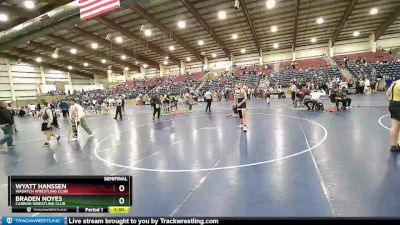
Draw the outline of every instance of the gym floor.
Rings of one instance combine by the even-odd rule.
[[[400,163],[399,154],[389,152],[389,134],[390,120],[387,109],[388,102],[383,93],[366,96],[352,96],[354,106],[351,110],[338,112],[293,110],[290,99],[273,99],[269,107],[264,100],[251,100],[248,104],[248,131],[245,135],[238,127],[238,118],[226,118],[231,112],[232,102],[213,103],[211,114],[204,112],[205,104],[193,107],[195,112],[162,117],[160,122],[152,122],[150,106],[128,106],[121,121],[115,121],[112,115],[87,117],[89,125],[95,132],[91,139],[82,131],[80,143],[67,142],[67,120],[60,119],[62,139],[58,145],[53,139],[49,148],[43,148],[44,138],[37,118],[17,119],[18,131],[15,137],[15,150],[3,150],[0,154],[0,215],[11,214],[7,206],[7,175],[133,175],[133,204],[130,215],[135,216],[210,216],[233,217],[253,216],[258,217],[330,217],[334,216],[369,217],[387,217],[400,216]]]

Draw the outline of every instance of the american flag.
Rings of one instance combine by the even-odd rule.
[[[79,0],[80,13],[80,17],[81,21],[83,21],[92,18],[101,14],[104,13],[111,11],[115,9],[120,8],[120,0]]]

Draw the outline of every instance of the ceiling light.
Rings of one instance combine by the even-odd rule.
[[[66,67],[69,69],[67,70],[72,70],[74,68],[71,66]]]
[[[170,47],[169,45],[169,50],[172,51],[176,50],[175,49],[175,48],[172,44]]]
[[[274,0],[267,0],[266,3],[267,8],[270,9],[274,8],[276,3],[276,1]]]
[[[232,35],[232,39],[237,39],[238,37],[238,35],[236,33]]]
[[[6,14],[2,13],[0,15],[0,21],[4,22],[8,20],[8,16]]]
[[[86,62],[83,63],[84,67],[88,67],[90,65]]]
[[[360,33],[359,31],[355,31],[353,34],[353,36],[357,37],[361,34]]]
[[[123,38],[120,36],[119,36],[115,38],[115,41],[118,43],[122,43],[123,42]]]
[[[279,44],[278,43],[274,43],[273,46],[275,49],[279,48]]]
[[[73,48],[71,49],[70,50],[71,55],[72,54],[76,54],[77,53],[77,49]]]
[[[163,63],[164,65],[168,65],[168,61],[165,60]]]
[[[97,49],[98,48],[98,44],[96,43],[91,43],[91,47],[94,49]]]
[[[311,37],[311,42],[314,43],[318,40],[314,37],[312,39]]]
[[[145,36],[151,36],[152,35],[152,31],[150,29],[146,29],[144,32]]]
[[[244,48],[243,48],[239,51],[243,54],[246,53],[246,49]]]
[[[317,24],[321,24],[325,22],[324,21],[323,17],[319,17],[318,19],[317,17]]]
[[[31,9],[35,8],[35,2],[30,0],[26,0],[24,3],[24,5],[27,9]]]
[[[271,26],[271,32],[275,33],[275,32],[279,31],[278,30],[277,26],[273,25],[275,26]]]
[[[217,57],[217,54],[216,53],[212,53],[212,57],[215,58]]]
[[[163,57],[167,60],[169,59],[169,56],[167,56]]]
[[[186,22],[184,21],[179,21],[177,25],[178,25],[178,27],[182,29],[186,27]]]
[[[129,67],[124,67],[124,70],[127,71],[129,70]]]
[[[373,15],[374,15],[378,13],[378,9],[377,8],[373,8],[370,10],[370,14]]]
[[[187,62],[190,62],[191,60],[190,56],[189,58],[188,56],[186,59]]]
[[[204,41],[203,40],[199,40],[198,43],[199,45],[203,45],[204,43]]]
[[[147,64],[143,64],[143,67],[146,68],[149,66]]]
[[[222,19],[226,19],[226,12],[224,11],[219,11],[218,14],[218,18],[222,20]]]
[[[122,56],[121,54],[121,59],[124,60],[128,57],[127,56],[123,54]]]
[[[39,62],[43,62],[42,61],[41,57],[37,57],[36,60],[36,62],[41,63]]]
[[[135,64],[138,65],[140,63],[137,61],[135,61]]]
[[[50,56],[53,56],[51,57],[55,59],[58,58],[58,54],[56,53],[54,53]]]
[[[107,61],[106,59],[101,59],[101,61],[104,65]]]

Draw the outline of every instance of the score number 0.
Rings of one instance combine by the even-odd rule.
[[[124,192],[125,188],[125,186],[124,185],[120,185],[118,189],[119,189],[120,192]],[[122,206],[125,202],[125,199],[122,197],[119,198],[119,202]]]

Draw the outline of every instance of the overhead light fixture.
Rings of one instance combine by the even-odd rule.
[[[243,54],[246,53],[246,49],[244,48],[243,48],[239,51]]]
[[[266,3],[267,8],[270,9],[274,8],[276,3],[276,1],[274,0],[267,0]]]
[[[72,70],[74,68],[71,66],[66,67],[69,69],[67,70]]]
[[[372,15],[376,15],[378,13],[378,9],[376,8],[372,8],[370,11],[371,16]]]
[[[275,33],[275,32],[279,31],[278,30],[277,26],[273,25],[272,27],[271,25],[271,32]]]
[[[42,61],[41,57],[37,57],[35,60],[37,61],[35,62],[41,63],[39,62],[43,62]]]
[[[150,29],[146,29],[144,32],[145,36],[151,36],[152,35],[152,31]]]
[[[1,13],[0,16],[0,21],[4,22],[8,20],[8,15],[7,15],[3,13]]]
[[[177,25],[178,25],[179,28],[184,29],[186,26],[186,22],[184,21],[179,21]]]
[[[317,24],[320,24],[324,23],[324,18],[323,17],[319,17],[318,19],[317,17]]]
[[[357,37],[361,34],[360,33],[359,31],[355,31],[353,34],[353,36]]]
[[[192,61],[191,60],[191,57],[187,57],[186,60],[188,62]]]
[[[51,57],[55,59],[58,58],[58,54],[56,53],[54,53],[50,56],[53,56]]]
[[[175,49],[175,48],[172,44],[170,47],[169,45],[169,50],[172,51],[176,50]]]
[[[221,19],[221,20],[226,19],[226,12],[224,11],[219,11],[218,14],[218,18]]]
[[[232,34],[232,39],[234,39],[234,40],[238,38],[238,36],[235,32],[235,34]]]
[[[165,56],[164,59],[168,60],[169,58],[169,56]]]
[[[30,9],[36,8],[35,7],[35,2],[31,0],[27,0],[23,2],[25,3],[24,4],[25,8]]]
[[[106,35],[106,40],[111,40],[112,35],[109,33]]]
[[[274,43],[273,46],[275,49],[279,48],[279,44],[278,43]]]
[[[314,37],[312,39],[311,37],[311,42],[314,43],[318,40]]]
[[[107,61],[106,59],[101,59],[101,61],[104,65]]]
[[[98,48],[98,44],[94,42],[95,43],[91,43],[91,48],[93,49],[97,49]]]
[[[128,57],[127,56],[123,54],[122,56],[121,54],[121,59],[124,60]]]
[[[115,38],[115,41],[118,43],[122,43],[123,42],[123,38],[120,36],[119,36]]]
[[[215,58],[217,57],[217,54],[216,53],[212,53],[212,57]]]
[[[140,63],[137,61],[135,61],[135,65],[138,65]]]
[[[200,45],[204,45],[204,41],[203,40],[199,40],[198,43]]]
[[[84,67],[88,67],[90,65],[86,62],[83,63]]]
[[[127,71],[129,70],[129,67],[124,67],[124,70]]]
[[[163,63],[164,65],[168,65],[168,61],[166,60],[164,60]]]
[[[73,48],[71,49],[70,50],[71,55],[72,54],[76,54],[77,53],[77,49]]]
[[[147,64],[143,64],[143,67],[146,68],[149,66]]]

